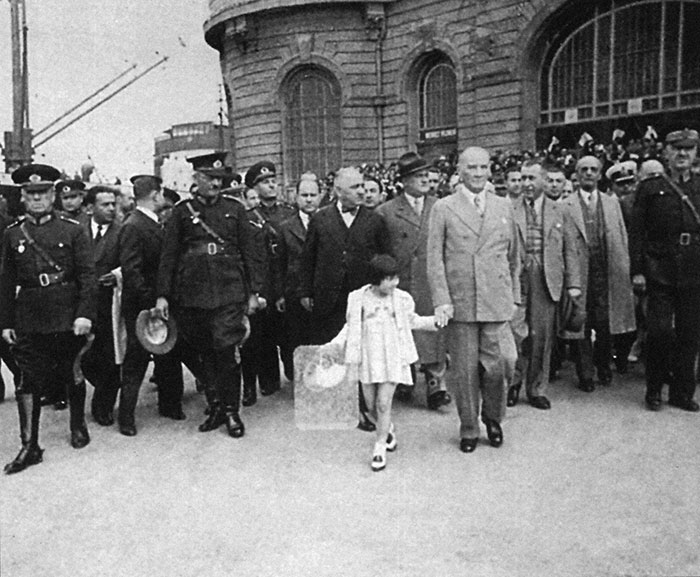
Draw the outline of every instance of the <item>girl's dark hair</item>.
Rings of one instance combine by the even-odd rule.
[[[385,254],[381,254],[373,257],[370,262],[370,280],[371,284],[377,286],[386,278],[390,277],[397,276],[399,271],[399,266],[396,260],[392,256]]]

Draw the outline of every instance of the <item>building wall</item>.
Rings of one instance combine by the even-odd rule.
[[[416,65],[424,54],[437,50],[445,54],[455,64],[458,86],[458,148],[473,144],[505,149],[534,145],[533,103],[538,104],[532,72],[541,56],[533,40],[546,21],[567,0],[398,0],[380,3],[342,2],[309,3],[304,1],[236,0],[209,0],[213,18],[205,26],[207,41],[221,52],[222,73],[231,95],[230,117],[234,135],[236,168],[241,172],[261,158],[269,158],[283,171],[283,121],[280,94],[286,76],[302,63],[325,67],[338,79],[343,93],[342,116],[343,164],[383,160],[388,163],[415,146],[418,139],[417,104],[415,90],[419,70]],[[380,47],[381,91],[377,87],[377,34],[368,15],[382,14],[386,33]],[[376,110],[383,114],[383,133],[379,132]]]

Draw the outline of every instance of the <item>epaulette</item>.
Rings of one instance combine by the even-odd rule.
[[[26,215],[21,215],[23,216],[20,216],[10,224],[6,227],[7,229],[19,226],[26,219]]]
[[[80,226],[81,224],[80,222],[76,220],[58,213],[58,218],[66,222]]]
[[[173,206],[178,206],[192,201],[194,199],[192,198],[184,198],[180,200]]]

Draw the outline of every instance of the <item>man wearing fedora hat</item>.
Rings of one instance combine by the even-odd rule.
[[[226,423],[229,435],[236,438],[244,435],[244,426],[239,414],[240,394],[240,380],[238,376],[237,348],[246,334],[245,315],[247,310],[254,311],[264,303],[257,297],[263,286],[265,270],[265,248],[258,243],[243,207],[236,199],[221,193],[223,181],[231,171],[224,166],[225,153],[214,153],[188,159],[193,165],[196,188],[193,198],[185,200],[176,206],[166,228],[158,274],[156,308],[164,320],[173,314],[178,323],[182,346],[202,357],[205,385],[213,391],[209,396],[210,412],[200,431],[211,431]]]
[[[398,176],[403,186],[403,194],[379,206],[376,210],[384,219],[389,234],[391,253],[399,264],[399,288],[410,293],[415,302],[417,315],[430,315],[434,312],[427,271],[427,248],[429,215],[437,198],[428,194],[430,190],[429,174],[431,165],[415,152],[408,152],[398,159]],[[414,331],[413,335],[419,355],[419,365],[426,378],[428,407],[434,410],[451,402],[451,396],[447,393],[444,377],[446,366],[446,330],[436,332]],[[403,396],[410,397],[410,387],[404,387]]]
[[[696,412],[700,410],[698,403],[693,399],[696,387],[695,366],[700,340],[700,177],[692,174],[691,168],[696,157],[699,139],[697,130],[684,129],[669,133],[666,138],[665,155],[669,172],[640,183],[631,217],[630,236],[633,282],[636,290],[646,292],[648,297],[647,320],[646,406],[653,411],[661,409],[661,389],[670,376],[668,404],[687,411]]]
[[[84,228],[77,222],[57,214],[53,209],[55,194],[53,185],[60,175],[58,170],[50,166],[33,164],[21,167],[12,174],[13,181],[22,186],[22,197],[27,213],[25,218],[8,227],[3,238],[2,265],[0,272],[0,323],[3,339],[12,345],[22,376],[16,392],[22,447],[16,458],[4,467],[7,474],[15,473],[42,461],[43,450],[39,446],[40,395],[55,381],[66,385],[70,411],[71,444],[75,448],[85,447],[90,441],[84,415],[86,388],[79,366],[79,358],[96,317],[95,306],[96,281],[90,241]]]

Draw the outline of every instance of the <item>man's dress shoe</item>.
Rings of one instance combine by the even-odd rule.
[[[499,423],[491,420],[488,420],[484,423],[487,429],[487,435],[491,446],[496,447],[500,447],[503,443],[503,433]]]
[[[427,403],[428,408],[432,410],[436,410],[443,406],[450,404],[451,400],[451,396],[445,391],[438,391],[428,396]]]
[[[240,418],[238,414],[226,414],[225,419],[225,423],[230,437],[237,438],[243,437],[245,432],[245,428],[243,423]]]
[[[477,446],[478,442],[478,438],[462,438],[460,442],[460,450],[465,453],[469,453],[474,452]]]
[[[696,412],[700,411],[700,405],[692,399],[675,399],[669,398],[668,405],[687,411],[692,412]]]
[[[136,436],[137,432],[135,424],[131,423],[125,424],[119,422],[119,430],[122,435],[131,437]]]
[[[586,380],[579,383],[578,386],[579,389],[585,392],[592,392],[596,389],[595,388],[593,381]]]
[[[507,407],[512,407],[517,405],[519,400],[520,385],[517,385],[509,387],[507,395]]]
[[[225,414],[218,408],[212,408],[209,413],[207,417],[203,423],[199,425],[198,430],[201,432],[209,432],[217,429],[226,422]]]
[[[648,410],[656,412],[661,410],[661,405],[662,403],[660,395],[647,395],[645,398],[645,403]]]
[[[547,410],[551,408],[551,404],[547,397],[543,396],[536,396],[529,399],[529,404],[534,407],[538,409]]]
[[[98,425],[105,427],[114,425],[114,419],[112,413],[102,413],[97,411],[92,413],[93,418]]]
[[[174,420],[185,420],[186,416],[184,412],[181,407],[177,407],[170,409],[159,409],[159,414],[164,417]]]
[[[5,474],[12,474],[20,472],[30,466],[42,462],[43,458],[43,450],[37,445],[28,445],[23,447],[13,461],[5,465],[4,470]]]

